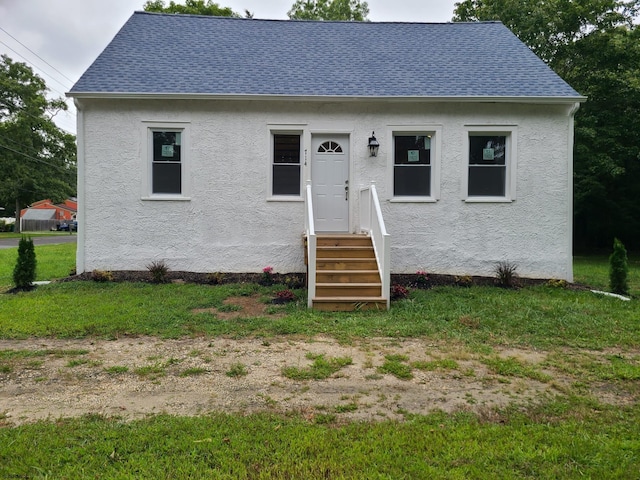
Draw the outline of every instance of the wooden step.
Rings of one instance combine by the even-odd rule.
[[[377,297],[381,296],[382,287],[381,283],[316,283],[316,298],[325,297]]]
[[[372,247],[371,237],[365,235],[345,234],[319,234],[316,241],[318,246],[367,246]]]
[[[387,301],[382,297],[325,297],[319,298],[317,297],[313,299],[313,308],[320,311],[345,311],[368,310],[387,310]]]
[[[375,270],[317,270],[316,275],[316,279],[317,283],[343,283],[347,284],[358,283],[380,283],[380,276],[378,270],[374,269]]]
[[[358,235],[325,234],[317,236],[316,256],[316,293],[312,301],[313,309],[328,311],[348,311],[387,308],[387,299],[382,296],[382,287],[380,275],[371,238],[365,235]]]
[[[335,259],[323,259],[317,260],[317,270],[371,270],[377,270],[377,261],[373,258],[339,258]]]
[[[317,259],[356,258],[375,258],[375,252],[372,247],[360,246],[337,247],[335,246],[323,246],[321,247],[317,247],[316,254]]]

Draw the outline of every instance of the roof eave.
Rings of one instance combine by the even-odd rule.
[[[283,95],[261,94],[209,94],[187,93],[150,93],[128,92],[68,92],[66,96],[76,99],[147,99],[200,100],[269,101],[298,101],[313,102],[317,101],[346,102],[422,102],[429,103],[444,102],[491,103],[517,103],[540,104],[566,104],[586,101],[587,97],[578,95],[572,96],[348,96],[316,95]]]

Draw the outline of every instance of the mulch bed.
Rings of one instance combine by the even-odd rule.
[[[400,285],[410,288],[427,289],[439,286],[448,286],[469,287],[473,285],[478,286],[501,286],[495,277],[469,276],[459,276],[428,273],[427,281],[419,281],[417,274],[391,274],[391,285]],[[204,273],[177,271],[168,271],[167,276],[167,282],[205,284],[213,285],[239,283],[250,283],[265,284],[263,273]],[[271,284],[284,285],[291,289],[306,288],[306,273],[292,273],[284,274],[272,273],[271,278]],[[122,282],[147,282],[152,283],[152,277],[150,271],[111,271],[109,281]],[[517,277],[511,288],[520,288],[530,286],[541,285],[561,281],[556,280],[523,278]],[[79,275],[70,276],[59,281],[95,280],[95,272],[85,272]],[[589,290],[590,286],[579,284],[561,282],[563,287],[574,290]]]

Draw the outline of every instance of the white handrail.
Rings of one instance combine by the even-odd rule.
[[[316,251],[317,239],[315,231],[313,212],[312,193],[311,182],[307,181],[305,192],[305,227],[307,255],[307,280],[308,306],[310,309],[313,305],[313,300],[316,290]]]
[[[388,310],[390,306],[390,236],[386,230],[376,188],[373,181],[370,186],[361,188],[360,193],[360,216],[361,230],[369,233],[371,237],[380,274],[382,286],[382,293],[386,298]]]

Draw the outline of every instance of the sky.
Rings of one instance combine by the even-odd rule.
[[[146,0],[0,0],[0,54],[6,54],[14,60],[29,64],[45,81],[50,90],[50,95],[56,98],[63,97],[106,46],[134,11],[141,11]],[[447,22],[452,19],[455,0],[367,0],[370,10],[369,21]],[[244,14],[245,9],[253,12],[254,18],[269,19],[287,19],[287,12],[296,0],[222,0],[214,2],[224,7],[230,7],[236,12]],[[76,134],[74,101],[68,99],[69,111],[58,114],[55,119],[58,126],[71,133]]]

